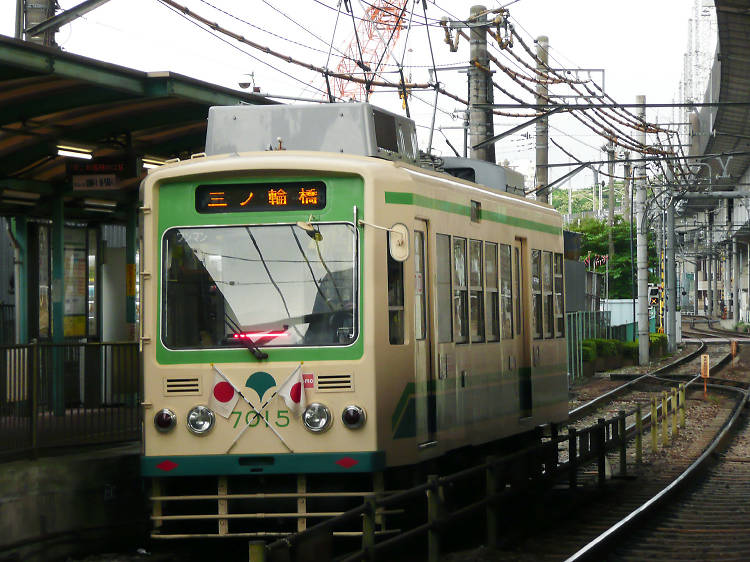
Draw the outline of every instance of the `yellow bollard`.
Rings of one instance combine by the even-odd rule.
[[[677,389],[673,387],[671,392],[672,412],[672,437],[676,438],[678,434],[677,417]]]
[[[680,427],[684,429],[686,426],[685,412],[686,408],[686,388],[683,382],[680,386]]]
[[[655,397],[651,399],[651,447],[652,453],[657,453],[657,438],[658,424],[657,403]]]
[[[661,407],[662,411],[662,445],[666,447],[669,443],[668,426],[667,394],[665,390],[662,393]]]

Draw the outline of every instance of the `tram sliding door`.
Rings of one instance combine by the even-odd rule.
[[[515,312],[514,316],[515,326],[515,337],[518,362],[517,368],[518,378],[519,417],[523,418],[532,416],[532,407],[531,356],[530,343],[528,337],[529,324],[528,320],[529,302],[529,285],[527,255],[528,255],[527,240],[523,238],[516,238],[513,247],[513,275],[515,280],[514,287],[515,291],[514,300]]]
[[[415,360],[415,382],[417,434],[417,442],[421,448],[435,444],[436,422],[436,389],[434,377],[432,320],[430,310],[432,300],[429,269],[428,226],[426,221],[417,219],[415,224],[414,233],[414,278],[415,326],[414,330]]]

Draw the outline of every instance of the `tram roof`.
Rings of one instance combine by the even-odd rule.
[[[64,195],[66,218],[117,220],[135,201],[143,170],[139,168],[134,176],[121,181],[115,190],[74,190],[66,169],[68,158],[58,155],[59,145],[90,149],[93,158],[129,162],[136,157],[151,157],[164,160],[203,152],[205,144],[208,108],[215,105],[268,104],[276,103],[256,94],[240,92],[170,72],[143,72],[11,38],[0,36],[0,216],[26,216],[51,217],[51,195]],[[89,211],[83,201],[98,198],[118,202],[116,209]]]

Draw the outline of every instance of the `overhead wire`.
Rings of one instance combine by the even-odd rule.
[[[181,10],[170,5],[170,0],[156,0],[170,10],[215,38],[244,54],[256,61],[276,71],[293,80],[309,86],[306,82],[297,77],[278,68],[248,52],[208,29],[202,26],[199,22],[185,14]],[[325,94],[323,90],[318,89],[319,92]]]

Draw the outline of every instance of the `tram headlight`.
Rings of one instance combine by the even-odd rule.
[[[357,429],[363,426],[366,420],[366,415],[364,410],[360,407],[356,405],[347,405],[342,412],[342,421],[345,426],[350,429]]]
[[[176,417],[173,411],[165,408],[155,414],[154,419],[154,424],[158,432],[165,433],[171,431],[176,425]]]
[[[215,416],[214,412],[206,406],[200,405],[194,407],[188,412],[187,419],[187,425],[189,430],[196,435],[202,435],[210,431],[214,424]]]
[[[328,429],[331,423],[332,419],[331,413],[328,407],[320,403],[311,403],[305,410],[302,416],[303,422],[305,426],[309,431],[317,433],[323,432]]]

